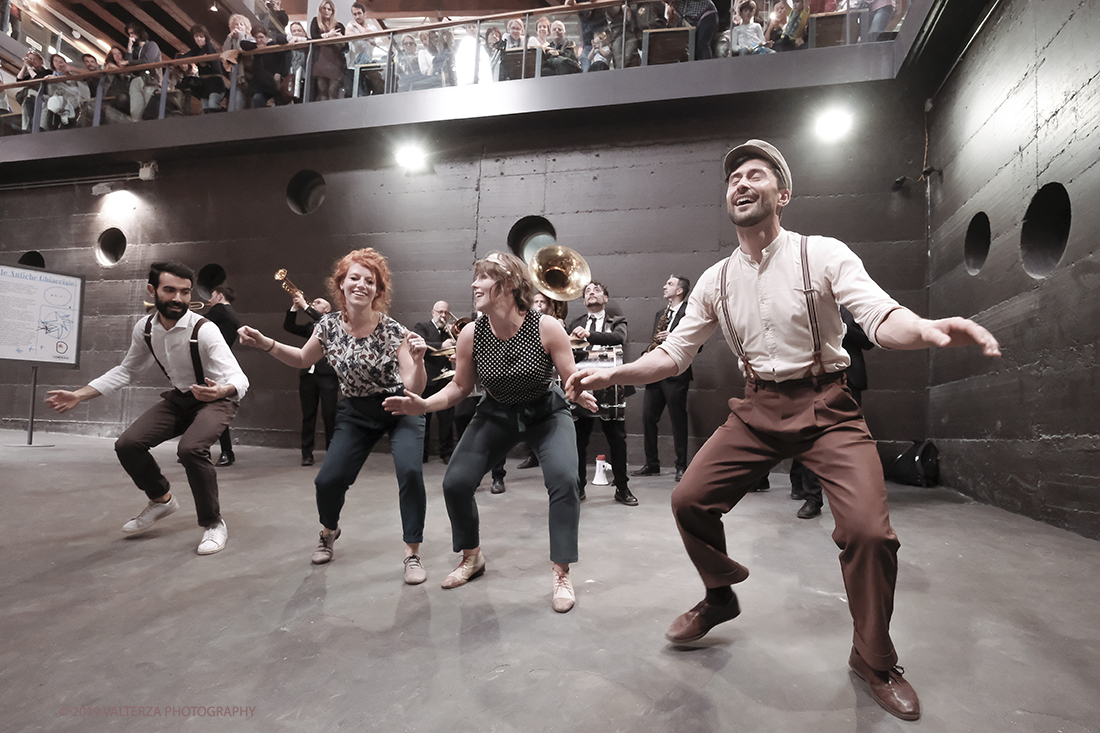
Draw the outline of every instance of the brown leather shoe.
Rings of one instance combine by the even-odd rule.
[[[327,535],[325,530],[320,531],[320,541],[311,558],[311,563],[315,565],[326,564],[331,561],[334,555],[334,544],[341,534],[341,530],[338,528]]]
[[[920,702],[912,686],[903,677],[904,669],[896,665],[887,671],[874,670],[867,664],[853,647],[849,660],[849,665],[856,675],[868,683],[872,695],[878,704],[894,716],[904,720],[917,720],[920,716]]]
[[[714,605],[704,599],[690,610],[677,618],[669,628],[665,635],[667,640],[673,643],[680,644],[695,641],[703,637],[716,625],[731,620],[741,614],[737,598],[735,593],[730,602],[724,605]]]

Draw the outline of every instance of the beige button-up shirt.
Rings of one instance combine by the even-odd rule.
[[[813,341],[803,284],[799,235],[782,229],[776,239],[764,249],[758,264],[739,248],[730,255],[727,290],[730,319],[753,369],[759,378],[778,382],[810,376],[813,362]],[[861,261],[842,241],[813,235],[807,239],[811,287],[815,292],[823,363],[827,373],[846,369],[851,361],[841,345],[845,330],[838,306],[845,305],[877,346],[876,331],[888,315],[901,306],[870,278]],[[661,347],[676,362],[679,374],[685,370],[699,349],[723,320],[721,301],[721,275],[723,260],[706,270],[689,298],[687,313]],[[731,334],[725,334],[728,345],[737,354]]]

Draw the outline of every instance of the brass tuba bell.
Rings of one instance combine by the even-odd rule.
[[[580,254],[571,248],[556,244],[540,248],[531,257],[528,262],[529,273],[537,289],[552,300],[563,302],[571,300],[581,295],[586,287],[591,281],[591,269]]]

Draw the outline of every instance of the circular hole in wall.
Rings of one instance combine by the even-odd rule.
[[[18,261],[19,266],[20,265],[28,266],[43,269],[45,268],[45,260],[42,254],[37,251],[28,251],[22,255]]]
[[[508,235],[507,242],[510,250],[525,262],[529,262],[532,255],[544,246],[556,244],[556,232],[552,224],[546,219],[540,216],[528,216],[521,219],[513,225]]]
[[[1068,193],[1061,183],[1050,183],[1043,186],[1032,199],[1025,214],[1022,227],[1020,246],[1025,271],[1032,277],[1038,279],[1045,278],[1052,272],[1064,253],[1069,234],[1071,221],[1071,207]]]
[[[991,241],[991,228],[989,219],[985,212],[978,212],[971,220],[966,233],[964,248],[964,255],[967,271],[972,275],[978,275],[987,258]]]
[[[227,274],[223,267],[215,263],[209,263],[200,269],[197,275],[197,281],[195,285],[195,289],[199,298],[203,300],[208,300],[214,289],[225,282],[227,278]]]
[[[102,232],[99,236],[95,250],[96,257],[101,266],[111,267],[117,264],[124,255],[127,243],[125,235],[119,228],[111,227]]]
[[[287,186],[287,202],[292,211],[298,214],[305,215],[317,210],[324,201],[326,186],[324,179],[318,172],[310,170],[303,170],[293,176]]]

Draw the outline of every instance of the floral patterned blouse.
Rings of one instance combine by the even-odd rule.
[[[365,337],[357,338],[350,335],[342,326],[340,312],[325,314],[316,324],[314,332],[323,347],[325,357],[336,372],[344,395],[350,397],[362,397],[383,394],[400,394],[404,388],[399,371],[397,352],[407,333],[407,328],[383,313],[375,330]]]

